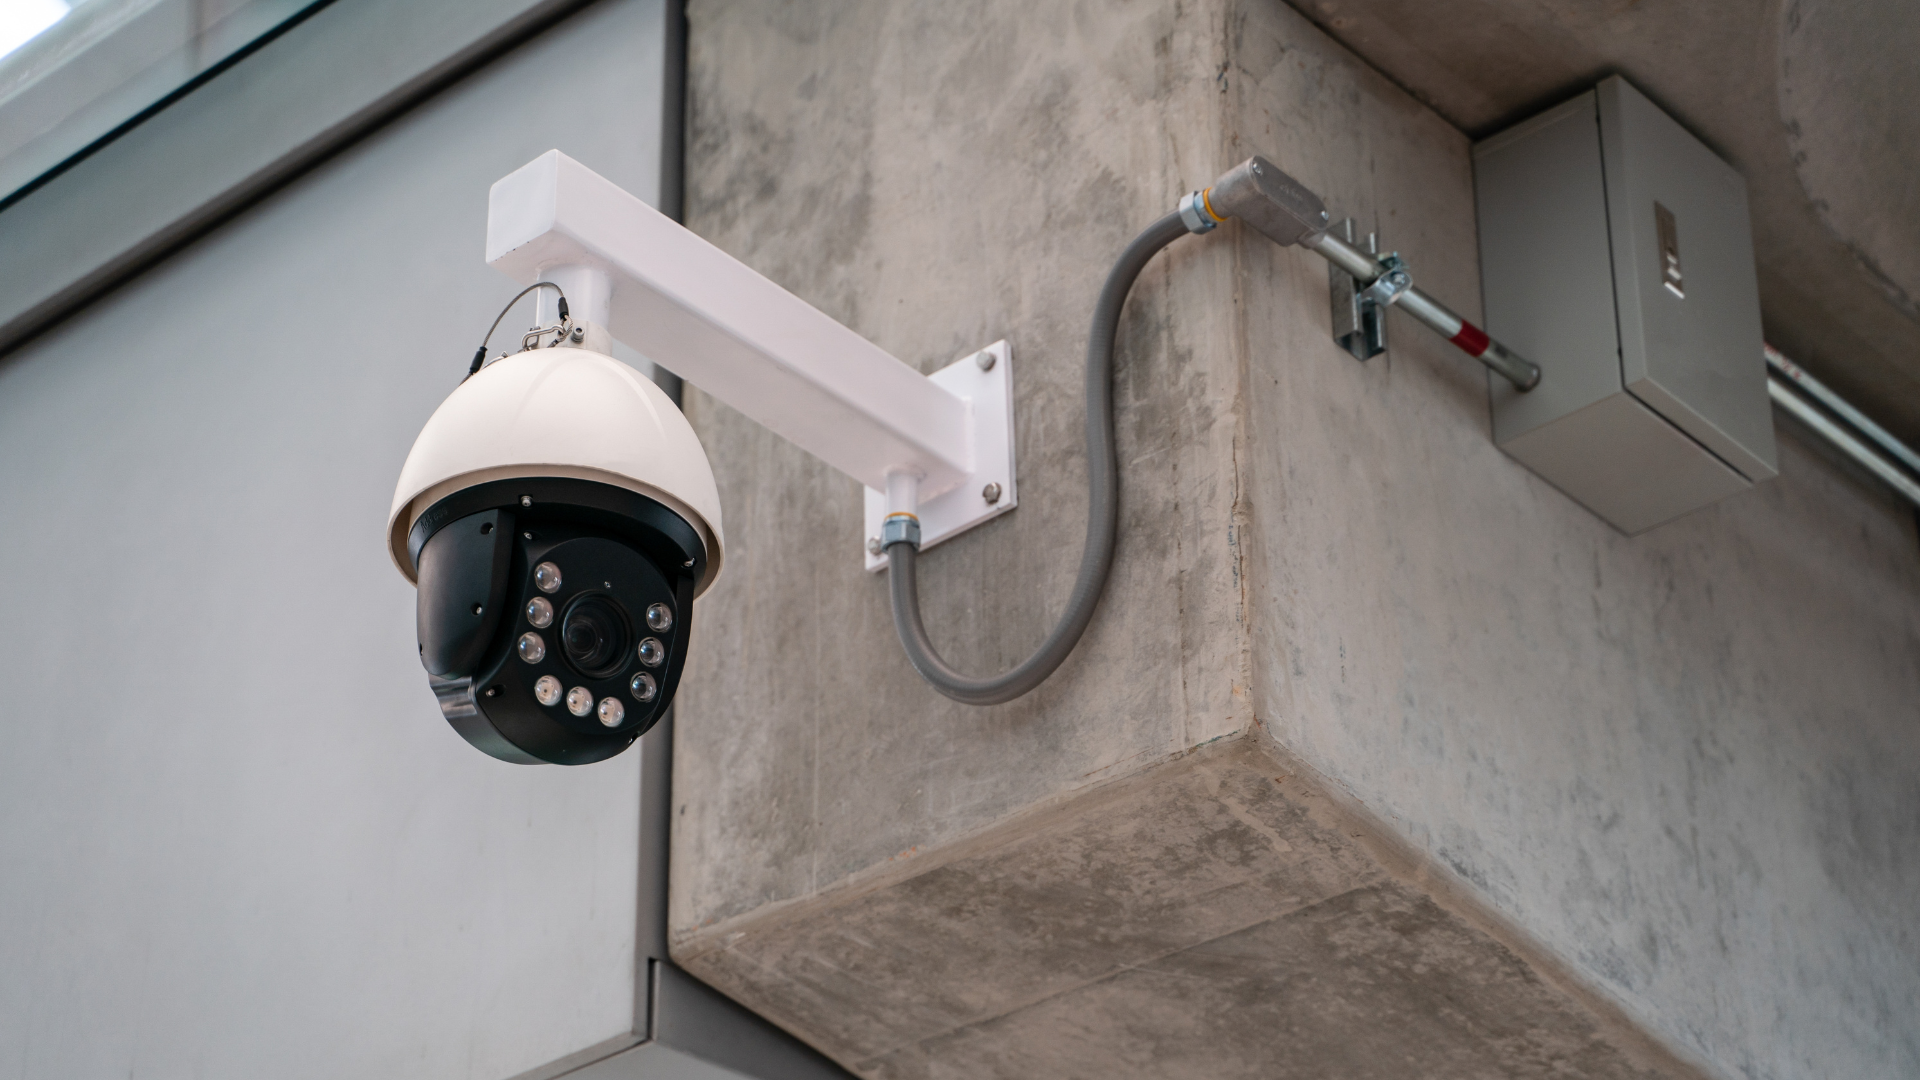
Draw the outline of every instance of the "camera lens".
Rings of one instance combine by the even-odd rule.
[[[670,629],[673,624],[673,617],[671,609],[666,604],[656,603],[647,608],[646,621],[649,627],[658,632],[664,632]]]
[[[616,603],[599,594],[585,594],[568,606],[561,622],[560,637],[568,661],[589,679],[611,676],[625,666],[629,638],[626,615]]]
[[[554,612],[551,602],[544,597],[537,596],[530,600],[526,607],[526,615],[529,623],[536,628],[546,628],[551,624]]]

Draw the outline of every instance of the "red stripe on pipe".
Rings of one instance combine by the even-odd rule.
[[[1463,319],[1460,331],[1448,340],[1475,358],[1480,357],[1487,349],[1490,343],[1490,338],[1486,333]]]

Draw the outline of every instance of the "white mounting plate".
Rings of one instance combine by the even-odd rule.
[[[979,351],[971,353],[927,377],[931,382],[966,401],[974,468],[972,475],[957,487],[922,503],[918,508],[922,550],[1014,509],[1017,504],[1014,459],[1014,434],[1010,344],[1003,339]],[[884,492],[864,488],[865,510],[861,542],[867,571],[884,570],[889,562],[884,553],[875,555],[865,549],[869,539],[879,537],[886,512]],[[988,503],[981,492],[990,484],[998,484],[1001,494],[996,502]],[[982,354],[991,355],[995,362],[983,371],[979,359]]]

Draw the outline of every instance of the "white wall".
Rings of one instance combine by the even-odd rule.
[[[468,747],[442,720],[413,653],[413,591],[388,562],[381,535],[393,482],[415,431],[461,376],[478,336],[514,286],[482,263],[487,186],[555,145],[645,198],[657,192],[663,9],[658,0],[602,0],[322,167],[0,362],[0,539],[10,563],[0,613],[0,1077],[502,1077],[630,1030],[633,1010],[638,755],[580,769],[507,766]]]

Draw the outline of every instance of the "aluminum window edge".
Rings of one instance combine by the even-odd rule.
[[[19,202],[72,167],[288,31],[334,0],[309,0],[277,10],[265,9],[266,0],[252,0],[172,49],[154,56],[146,67],[85,101],[53,126],[5,149],[6,157],[0,160],[0,212]],[[66,68],[84,65],[95,48],[124,49],[122,37],[147,32],[147,21],[171,15],[165,3],[153,3],[65,56],[61,64],[32,76],[0,106],[0,117],[16,107],[41,105],[38,95],[74,90]],[[92,4],[70,14],[69,19],[92,14]],[[180,68],[198,68],[184,75]]]
[[[465,76],[592,2],[588,0],[413,0],[400,6],[375,0],[331,0],[82,158],[0,212],[0,235],[6,235],[9,257],[0,264],[0,357],[5,355],[89,303]]]

